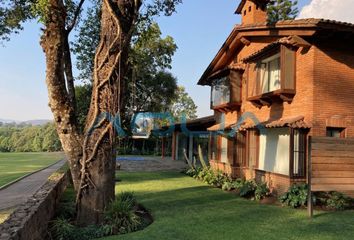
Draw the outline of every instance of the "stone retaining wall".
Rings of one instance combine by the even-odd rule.
[[[3,224],[0,224],[0,240],[39,240],[46,239],[48,223],[53,217],[61,196],[69,182],[69,173],[60,173],[59,171],[52,174],[44,185],[25,203],[19,206],[9,217]]]

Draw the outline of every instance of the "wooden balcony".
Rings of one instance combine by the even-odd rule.
[[[291,103],[293,98],[295,94],[295,90],[288,90],[281,89],[255,96],[250,97],[249,96],[247,100],[257,107],[268,106],[272,105],[273,102],[285,101],[286,102]]]
[[[212,109],[219,112],[224,113],[230,112],[237,111],[239,110],[241,106],[241,102],[228,102],[230,103],[220,104],[222,105],[212,106],[211,109]]]

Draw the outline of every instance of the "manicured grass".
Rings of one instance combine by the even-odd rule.
[[[117,236],[108,237],[103,239],[131,240],[140,239],[148,240],[165,239],[211,240],[220,239],[262,239],[271,239],[278,240],[283,239],[326,240],[353,239],[354,233],[354,211],[336,212],[317,212],[313,219],[308,218],[306,210],[297,210],[269,205],[263,205],[237,197],[232,193],[223,192],[222,190],[210,187],[194,179],[178,173],[167,172],[151,173],[127,173],[121,172],[117,175],[122,181],[117,183],[116,191],[134,191],[139,201],[150,210],[154,218],[154,222],[143,231]]]
[[[63,158],[63,153],[0,153],[0,187],[20,177],[49,165]]]

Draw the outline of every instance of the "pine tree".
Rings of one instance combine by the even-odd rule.
[[[274,24],[279,21],[286,20],[291,20],[295,19],[299,12],[297,6],[298,2],[297,1],[287,0],[274,0],[269,3],[267,8],[268,22],[270,24]]]

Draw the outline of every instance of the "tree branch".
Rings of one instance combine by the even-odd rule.
[[[79,15],[83,4],[86,1],[84,0],[80,0],[79,4],[74,13],[74,17],[72,22],[66,30],[67,33],[69,34],[75,26]]]
[[[72,62],[70,52],[69,42],[68,38],[68,34],[66,34],[65,39],[63,45],[63,66],[66,79],[66,82],[69,100],[70,100],[71,106],[74,110],[76,116],[76,101],[75,92],[74,79],[72,69]]]

